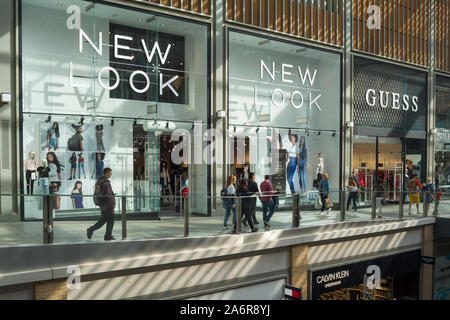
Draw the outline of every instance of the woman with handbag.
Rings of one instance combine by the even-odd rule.
[[[324,173],[319,183],[319,189],[322,205],[320,215],[322,216],[326,215],[328,218],[328,216],[333,204],[332,204],[330,196],[329,179],[328,174]],[[325,211],[326,209],[326,213],[325,215]]]
[[[347,203],[347,212],[349,209],[349,207],[352,200],[353,200],[354,213],[353,216],[356,216],[357,204],[358,187],[356,182],[354,178],[353,177],[349,177],[348,181],[348,185],[346,187],[349,192]]]

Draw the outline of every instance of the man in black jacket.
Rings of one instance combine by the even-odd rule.
[[[249,175],[248,186],[248,191],[249,195],[255,195],[255,197],[251,199],[251,207],[249,208],[253,220],[253,224],[259,224],[259,223],[256,218],[256,202],[257,200],[256,196],[259,192],[259,188],[257,183],[255,181],[255,173],[250,171]],[[247,219],[245,216],[242,220],[243,225],[247,227]]]
[[[100,201],[101,216],[97,223],[87,229],[87,236],[90,240],[94,231],[100,228],[106,223],[107,225],[105,234],[104,239],[105,241],[116,240],[112,235],[112,232],[114,224],[114,211],[116,204],[114,195],[109,178],[112,176],[112,170],[109,168],[105,168],[103,171],[104,176],[98,179],[97,183],[100,187],[100,193],[102,197],[99,199]]]

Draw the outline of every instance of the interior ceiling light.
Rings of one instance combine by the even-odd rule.
[[[57,3],[55,4],[60,7],[64,4],[61,3]]]
[[[143,19],[137,19],[138,22],[143,22]]]

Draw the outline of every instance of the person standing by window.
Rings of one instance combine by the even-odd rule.
[[[297,157],[299,177],[300,191],[302,193],[306,192],[307,188],[307,151],[306,147],[305,136],[301,136],[300,138]]]
[[[106,151],[103,142],[103,125],[101,124],[96,126],[96,133],[97,147],[97,151],[104,152]]]
[[[423,186],[424,197],[425,209],[425,216],[428,216],[430,206],[433,201],[435,197],[434,192],[435,194],[435,189],[433,184],[432,183],[432,179],[427,177],[425,185],[424,183]]]

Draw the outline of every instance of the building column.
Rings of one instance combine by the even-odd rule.
[[[301,300],[309,300],[308,283],[308,245],[297,245],[291,247],[291,270],[290,281],[291,285],[297,288],[301,288]]]
[[[422,264],[421,273],[420,286],[421,287],[419,300],[433,300],[434,271],[434,265],[430,264]],[[427,256],[434,256],[434,225],[429,225],[424,227],[422,232],[423,236],[422,245],[422,255]]]
[[[341,125],[343,129],[342,133],[342,174],[340,186],[340,190],[345,190],[346,177],[350,177],[352,170],[353,128],[347,128],[346,122],[353,121],[353,117],[352,113],[353,109],[352,102],[352,80],[353,82],[352,72],[353,68],[352,63],[352,1],[345,1],[345,14],[344,37],[344,45],[342,85],[343,91],[342,121]]]
[[[228,141],[227,136],[227,123],[228,113],[225,118],[217,119],[217,111],[227,111],[226,82],[227,62],[226,49],[227,45],[226,28],[224,24],[226,6],[223,0],[212,1],[212,9],[213,17],[212,21],[211,56],[212,63],[211,74],[211,93],[212,97],[211,120],[211,127],[216,129],[222,133],[223,144],[222,155],[222,164],[217,164],[218,158],[211,166],[211,194],[216,197],[211,201],[212,205],[212,211],[216,213],[218,208],[220,208],[220,192],[226,183],[227,171],[227,164],[226,160],[228,156],[226,146]]]
[[[435,54],[435,22],[436,24],[435,15],[435,1],[430,1],[430,10],[429,14],[430,18],[429,37],[430,35],[429,58],[428,87],[427,120],[427,126],[426,130],[427,134],[427,166],[426,170],[427,176],[431,178],[434,184],[435,166],[435,135],[431,132],[435,127],[436,94],[435,61],[436,63]]]

